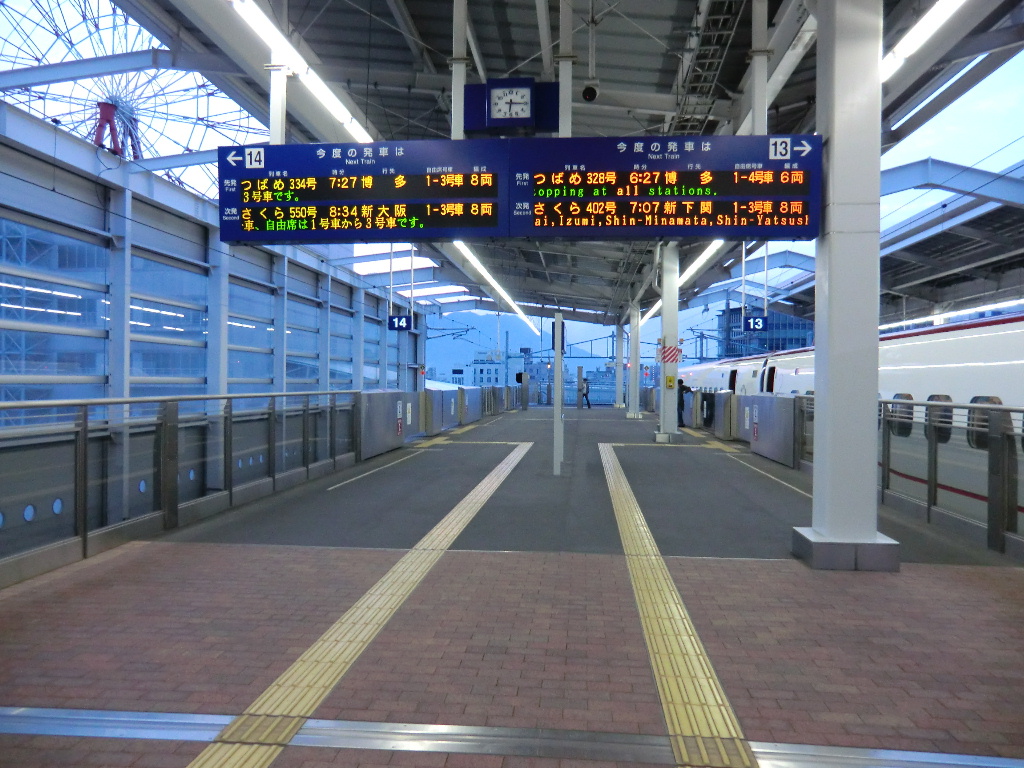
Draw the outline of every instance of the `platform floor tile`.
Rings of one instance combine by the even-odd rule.
[[[1024,570],[1013,568],[904,564],[899,574],[813,571],[800,562],[667,558],[668,566],[748,738],[757,741],[1024,758],[1024,599]]]
[[[664,735],[666,729],[623,557],[566,553],[497,553],[453,551],[446,554],[313,716],[317,718],[534,728],[550,728]]]

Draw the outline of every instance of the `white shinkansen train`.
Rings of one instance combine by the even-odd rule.
[[[997,317],[886,334],[879,339],[879,398],[960,403],[985,403],[1024,407],[1024,315]],[[814,394],[814,348],[795,350],[719,361],[680,368],[679,381],[694,390],[707,392],[729,390],[739,394],[773,393],[788,394]]]

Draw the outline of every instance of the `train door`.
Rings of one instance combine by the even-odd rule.
[[[761,383],[760,390],[763,392],[774,392],[776,370],[776,366],[769,366],[761,372]]]
[[[736,389],[737,375],[738,373],[737,369],[731,369],[729,375],[728,386],[728,390],[735,393]]]

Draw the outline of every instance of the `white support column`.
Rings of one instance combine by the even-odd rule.
[[[132,192],[126,189],[119,188],[110,191],[109,211],[110,231],[112,238],[108,272],[109,288],[108,292],[110,325],[108,345],[108,377],[107,396],[113,398],[125,398],[130,396],[130,327],[131,265],[133,234]],[[125,423],[128,414],[126,406],[113,406],[109,410],[111,444],[108,457],[110,481],[108,523],[118,522],[130,517],[130,489],[129,478],[130,432]]]
[[[353,319],[353,362],[352,389],[359,390],[364,390],[364,377],[365,355],[364,347],[365,341],[365,289],[353,288],[353,306],[354,310]]]
[[[824,226],[817,253],[815,339],[815,401],[812,527],[794,529],[793,552],[816,568],[843,570],[899,570],[898,543],[877,532],[877,441],[879,238],[880,147],[882,0],[845,0],[841,3],[818,3],[818,126],[825,139],[826,162]]]
[[[467,36],[468,0],[453,0],[453,50],[451,62],[452,78],[452,86],[451,99],[452,104],[451,117],[451,138],[455,140],[464,138],[465,114],[464,100],[468,61],[467,56]]]
[[[662,348],[678,347],[678,312],[679,246],[678,241],[671,241],[661,249],[662,299]],[[678,362],[668,362],[662,361],[660,381],[658,385],[660,390],[660,422],[656,440],[660,442],[671,442],[671,436],[678,434],[677,413],[677,394]],[[667,386],[671,378],[672,387]]]
[[[323,265],[324,272],[318,274],[318,297],[322,302],[319,312],[320,320],[318,338],[318,390],[325,391],[330,389],[330,360],[331,326],[332,315],[331,308],[331,280],[329,272],[330,267]]]
[[[207,230],[207,261],[210,266],[208,281],[208,312],[206,361],[207,393],[213,395],[227,394],[228,388],[228,330],[230,253],[228,247],[219,240],[219,228],[212,227]],[[212,489],[225,489],[224,456],[222,448],[225,431],[222,416],[226,401],[209,401],[207,407],[210,418],[207,438],[210,448],[206,454],[206,485]]]
[[[287,285],[288,259],[285,253],[272,255],[274,266],[273,270],[275,291],[273,300],[274,316],[272,386],[272,391],[277,392],[287,391]]]
[[[768,15],[767,0],[752,0],[752,40],[750,80],[751,97],[752,135],[765,135],[768,131],[767,118],[768,96]]]
[[[622,324],[616,325],[615,342],[615,387],[613,401],[614,408],[624,408],[623,395],[624,344],[624,329]]]
[[[291,73],[288,67],[272,52],[271,57],[271,63],[266,67],[270,72],[269,119],[270,143],[277,145],[286,143],[287,87],[289,77]]]
[[[626,418],[631,419],[637,419],[642,418],[640,411],[640,309],[638,304],[630,304],[630,321],[629,352],[630,362],[627,397],[628,404]]]
[[[559,0],[559,52],[557,57],[558,65],[559,95],[559,137],[572,137],[572,129],[573,64],[575,60],[573,44],[573,0]]]
[[[564,385],[562,341],[564,331],[562,313],[556,311],[553,332],[554,354],[554,382],[552,395],[553,409],[553,475],[560,476],[564,458],[563,389]]]

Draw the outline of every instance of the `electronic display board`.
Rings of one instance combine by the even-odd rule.
[[[418,241],[467,237],[507,237],[506,192],[507,146],[498,140],[416,141],[339,144],[301,144],[219,148],[221,239],[228,242],[286,243]]]
[[[820,232],[821,184],[821,139],[817,136],[648,136],[624,138],[532,139],[527,146],[514,139],[510,159],[510,237],[591,239],[602,240],[701,237],[729,238],[812,239]]]
[[[706,238],[813,239],[820,231],[822,178],[821,138],[799,136],[670,136],[615,138],[541,139],[536,138],[381,142],[368,144],[276,145],[219,148],[221,238],[228,242],[285,243],[423,241],[449,239],[511,238],[604,240]]]

